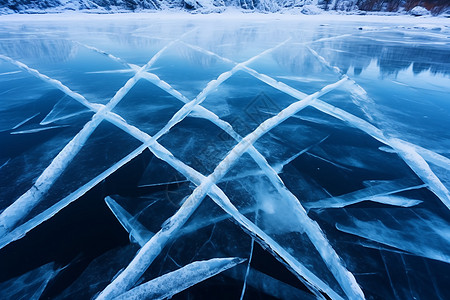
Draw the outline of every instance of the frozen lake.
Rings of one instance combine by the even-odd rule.
[[[318,299],[325,295],[333,299],[450,299],[450,241],[450,21],[432,19],[402,19],[319,17],[268,17],[159,16],[151,14],[135,16],[6,17],[0,20],[0,291],[8,299],[102,299],[142,297],[184,299]]]

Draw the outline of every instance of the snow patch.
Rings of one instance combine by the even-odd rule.
[[[414,16],[424,16],[432,14],[425,8],[421,6],[417,6],[410,10],[410,14]]]

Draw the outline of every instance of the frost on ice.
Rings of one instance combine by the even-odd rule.
[[[56,60],[42,60],[42,53],[23,55],[21,30],[11,25],[12,35],[0,49],[0,93],[7,101],[0,103],[1,172],[0,259],[10,274],[20,262],[12,253],[28,254],[34,268],[20,265],[16,275],[2,274],[0,289],[9,295],[109,299],[193,297],[199,292],[211,293],[211,287],[225,287],[224,297],[246,299],[262,294],[283,299],[341,299],[446,297],[446,285],[440,274],[449,268],[450,159],[449,152],[449,71],[431,64],[416,47],[426,50],[433,45],[437,60],[448,56],[448,50],[441,45],[445,29],[438,36],[422,34],[425,29],[375,25],[334,27],[316,24],[307,27],[300,20],[289,26],[242,22],[234,25],[219,22],[214,28],[188,20],[167,24],[163,19],[147,25],[128,20],[118,27],[92,22],[81,28],[53,31],[44,24],[34,24],[26,42],[53,51],[64,48]],[[55,255],[51,250],[57,247],[70,223],[77,224],[72,242]],[[403,59],[398,69],[384,71],[387,51],[390,58]],[[28,253],[41,238],[50,242],[36,253]],[[93,28],[100,34],[96,39],[85,33]],[[404,56],[416,61],[404,67]],[[416,84],[417,77],[434,85]],[[353,59],[349,53],[366,53]],[[413,127],[410,121],[420,119],[421,123]]]

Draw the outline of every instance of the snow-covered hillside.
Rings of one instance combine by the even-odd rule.
[[[19,13],[40,13],[70,11],[81,11],[101,13],[108,13],[153,10],[184,10],[199,13],[221,12],[228,8],[237,8],[247,11],[276,12],[285,11],[306,14],[318,14],[324,11],[353,12],[365,13],[375,11],[409,13],[415,15],[442,14],[449,10],[450,4],[448,0],[325,0],[38,0],[0,0],[0,14]]]

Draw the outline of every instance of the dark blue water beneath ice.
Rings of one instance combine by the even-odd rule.
[[[244,299],[313,299],[315,289],[332,298],[313,278],[307,285],[288,259],[289,254],[339,296],[347,299],[349,295],[319,249],[322,244],[310,233],[316,229],[304,219],[315,220],[344,268],[351,272],[367,299],[449,299],[450,227],[449,201],[450,165],[450,28],[443,25],[437,28],[399,24],[357,24],[353,22],[252,21],[160,20],[141,19],[95,20],[85,22],[65,21],[0,22],[0,212],[0,226],[0,293],[11,299],[40,299],[90,299],[103,290],[121,269],[127,266],[140,248],[139,239],[149,240],[182,205],[198,185],[169,163],[170,159],[151,147],[129,156],[147,137],[156,135],[167,124],[173,125],[157,141],[186,167],[208,177],[238,143],[236,136],[250,136],[259,125],[305,97],[348,77],[348,81],[319,97],[330,109],[312,105],[292,114],[252,143],[266,160],[258,163],[247,153],[235,159],[226,174],[215,182],[241,214],[273,240],[254,233],[222,210],[208,195],[162,250],[135,286],[194,262],[217,257],[252,257],[248,268],[248,261],[177,294],[176,299],[239,299],[246,281]],[[187,102],[203,96],[201,107],[172,124],[171,119]],[[94,111],[107,108],[111,99],[117,100],[108,117],[89,129],[90,120],[100,117]],[[13,222],[4,216],[7,208],[28,191],[32,196],[13,212]],[[233,75],[212,89],[209,83],[232,69]],[[148,62],[147,72],[131,85],[128,81]],[[281,191],[268,174],[277,172],[285,186]],[[234,138],[217,125],[226,122],[232,127]],[[62,164],[51,163],[63,153],[69,153]],[[84,140],[76,140],[80,132],[91,130]],[[124,220],[138,226],[130,234]],[[288,189],[296,203],[286,199],[283,189]],[[307,215],[296,212],[298,207],[305,207]],[[381,133],[382,138],[371,129],[370,123]],[[261,163],[271,165],[271,170],[261,168]],[[240,69],[233,68],[240,62],[246,62]]]

